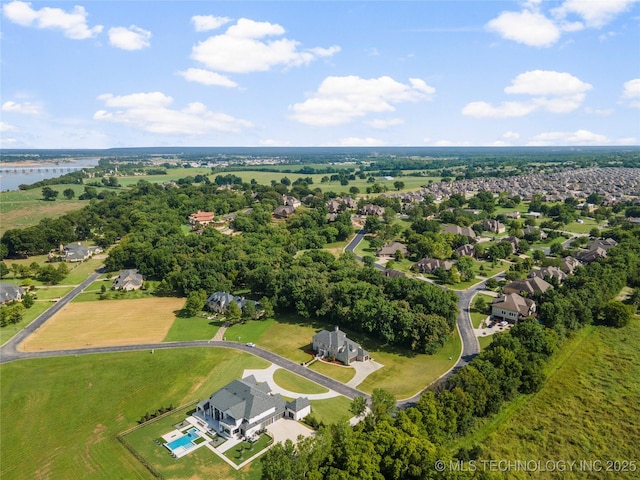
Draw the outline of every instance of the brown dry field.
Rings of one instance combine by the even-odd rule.
[[[175,298],[146,298],[144,299],[110,300],[87,302],[69,303],[25,341],[19,348],[26,351],[39,351],[139,344],[145,343],[162,342],[166,336],[175,319],[175,312],[183,307],[185,299]]]

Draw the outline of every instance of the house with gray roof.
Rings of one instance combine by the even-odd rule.
[[[566,279],[568,275],[563,271],[559,268],[554,266],[546,266],[548,267],[543,267],[538,270],[534,270],[530,273],[529,277],[538,277],[546,280],[547,278],[556,280],[559,285]]]
[[[118,275],[114,281],[111,288],[115,290],[131,291],[139,289],[142,287],[144,279],[142,275],[138,273],[137,269],[129,269],[125,270]]]
[[[239,380],[235,380],[211,395],[208,399],[198,402],[194,416],[207,422],[209,427],[225,438],[233,438],[250,437],[274,422],[284,417],[298,420],[309,414],[312,409],[308,398],[298,398],[286,403],[280,394],[273,393],[267,382],[258,383],[253,375]]]
[[[448,271],[455,265],[455,262],[447,260],[442,260],[430,258],[424,258],[414,263],[411,268],[413,270],[422,273],[426,273],[433,274],[437,269],[441,268]]]
[[[21,301],[26,292],[22,287],[6,282],[0,282],[0,304],[8,303],[15,301]]]
[[[456,235],[456,234],[463,235],[475,240],[477,236],[474,230],[470,227],[461,227],[457,225],[443,225],[443,233],[450,233]]]
[[[78,242],[65,245],[60,247],[60,252],[64,255],[64,259],[69,262],[80,262],[90,258],[93,254],[102,252],[101,248],[96,246],[88,247]]]
[[[320,357],[333,358],[348,366],[355,361],[365,361],[369,360],[369,353],[362,348],[359,344],[347,338],[345,333],[339,330],[337,325],[333,331],[323,330],[312,337],[312,348]]]
[[[379,257],[395,257],[397,250],[401,253],[403,257],[406,257],[409,253],[406,247],[402,244],[398,242],[393,242],[389,244],[382,247],[376,254]]]
[[[259,303],[245,298],[243,297],[235,296],[227,292],[214,292],[207,300],[207,305],[210,310],[219,313],[225,313],[229,304],[233,302],[237,304],[242,310],[247,303],[253,303],[257,310]]]
[[[536,312],[536,305],[534,301],[523,297],[516,293],[510,293],[497,298],[492,303],[492,316],[497,319],[503,319],[511,323],[515,323],[520,320],[532,315]]]

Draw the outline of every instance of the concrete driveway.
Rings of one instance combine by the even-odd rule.
[[[314,431],[299,422],[288,419],[280,419],[267,427],[266,429],[273,438],[275,443],[281,442],[283,443],[288,439],[292,441],[295,445],[297,441],[298,436],[302,435],[304,438],[312,435]]]

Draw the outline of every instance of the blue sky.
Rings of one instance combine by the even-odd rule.
[[[632,0],[336,2],[91,1],[53,2],[2,1],[1,68],[1,147],[6,148],[103,148],[129,146],[365,146],[636,145],[640,143],[640,1]]]

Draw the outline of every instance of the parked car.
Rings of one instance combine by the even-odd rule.
[[[255,343],[251,342],[247,343],[246,342],[246,346],[250,347],[254,347],[255,345]]]
[[[506,321],[501,321],[499,324],[499,326],[503,327],[508,325],[508,322]]]

